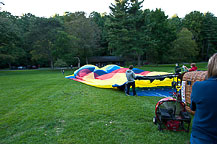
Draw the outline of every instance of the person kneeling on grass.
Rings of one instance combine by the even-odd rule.
[[[130,65],[129,68],[130,69],[126,71],[127,82],[126,85],[126,95],[129,95],[129,92],[131,85],[133,90],[133,95],[136,96],[135,85],[135,77],[136,79],[135,73],[131,70],[133,69],[133,65]]]

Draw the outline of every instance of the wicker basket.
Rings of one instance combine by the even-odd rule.
[[[182,89],[183,93],[182,94],[182,100],[186,103],[186,107],[187,111],[191,113],[192,114],[194,114],[194,111],[191,111],[190,107],[191,101],[191,96],[192,88],[193,84],[197,81],[202,81],[206,79],[207,77],[207,71],[192,71],[194,72],[189,72],[185,73],[182,80],[182,84],[183,88]]]

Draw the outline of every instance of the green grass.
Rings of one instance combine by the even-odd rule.
[[[164,71],[172,73],[174,73],[175,68],[175,64],[162,64],[160,65],[144,65],[144,66],[139,69],[141,69],[149,71]],[[198,70],[204,71],[202,70],[207,70],[207,63],[205,62],[201,63],[196,63],[197,68],[198,66]],[[190,67],[190,62],[189,64],[185,64],[185,67],[186,65],[189,69]],[[181,63],[180,66],[181,67],[182,67]]]
[[[90,143],[94,144],[101,143],[109,143],[139,144],[143,143],[152,144],[184,144],[189,142],[190,134],[191,133],[166,131],[161,132],[157,130],[157,126],[153,124],[152,119],[155,115],[154,113],[156,104],[160,98],[158,97],[139,97],[127,96],[121,91],[110,89],[102,89],[89,86],[72,80],[66,79],[64,77],[60,71],[51,71],[27,70],[25,71],[0,71],[0,144],[27,143],[37,143],[41,144],[48,143],[52,144],[59,143],[65,144],[72,143]],[[140,69],[159,71],[164,71],[173,72],[174,67],[144,67]],[[66,71],[64,75],[68,75],[72,73],[71,71]]]

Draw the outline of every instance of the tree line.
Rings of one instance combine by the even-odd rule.
[[[217,51],[217,18],[211,12],[203,13],[196,11],[192,11],[183,18],[179,18],[176,14],[170,19],[161,9],[151,10],[148,9],[142,10],[143,1],[135,0],[115,0],[115,3],[110,6],[111,14],[93,12],[87,17],[85,12],[67,12],[62,16],[57,14],[51,18],[38,17],[30,13],[25,14],[21,16],[15,16],[8,12],[4,11],[0,12],[0,68],[24,65],[32,65],[49,66],[52,68],[59,65],[65,66],[76,65],[78,57],[82,65],[88,63],[88,57],[95,56],[120,56],[130,63],[140,66],[145,63],[166,63],[202,61],[207,61],[210,56]]]

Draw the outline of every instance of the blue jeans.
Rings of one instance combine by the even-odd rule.
[[[133,82],[128,82],[126,86],[126,94],[130,95],[129,94],[130,88],[132,85],[133,93],[134,97],[136,95],[135,86],[135,81]]]

